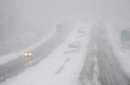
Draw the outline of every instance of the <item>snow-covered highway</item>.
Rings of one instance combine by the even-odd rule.
[[[36,64],[46,57],[60,44],[64,41],[67,36],[67,33],[69,36],[69,32],[68,30],[60,31],[58,31],[57,29],[53,31],[55,33],[51,33],[48,37],[47,35],[47,39],[44,39],[35,44],[30,47],[24,49],[19,52],[14,54],[14,55],[3,56],[0,59],[1,59],[0,62],[1,60],[0,65],[0,82],[3,82],[5,79],[10,78],[17,75],[21,72],[22,72],[27,68],[32,66]],[[24,52],[28,51],[29,50],[33,53],[33,57],[32,64],[30,65],[28,65],[28,60],[27,62],[24,56]]]
[[[108,38],[109,35],[106,34],[108,34],[106,30],[105,24],[100,24],[102,23],[95,25],[93,28],[93,32],[91,34],[90,42],[88,48],[88,53],[86,59],[84,63],[84,66],[81,72],[80,79],[81,85],[130,85],[130,79],[128,75],[124,69],[119,61],[118,56],[115,54]]]
[[[130,0],[0,0],[0,85],[130,85]]]
[[[79,25],[78,23],[72,31],[70,31],[70,34],[67,34],[68,32],[59,32],[49,40],[41,46],[37,47],[38,48],[31,51],[34,57],[31,65],[28,65],[28,62],[25,62],[24,57],[22,57],[22,56],[14,60],[13,61],[1,66],[0,71],[1,85],[6,85],[10,84],[13,85],[17,84],[26,85],[43,85],[43,83],[47,85],[49,85],[55,83],[57,84],[55,85],[60,85],[64,82],[66,85],[75,84],[77,83],[78,75],[79,74],[82,67],[83,61],[86,56],[86,50],[87,44],[89,40],[89,36],[91,27],[91,24],[83,24],[80,23]],[[52,54],[51,52],[55,49],[55,50]],[[67,39],[64,38],[68,35]],[[64,41],[61,45],[59,44]]]
[[[0,67],[0,78],[1,80],[0,85],[53,85],[51,84],[58,85],[130,85],[130,79],[126,72],[122,67],[117,55],[116,55],[114,50],[112,47],[112,43],[110,43],[109,34],[107,30],[106,25],[103,23],[76,23],[76,24],[72,30],[68,32],[69,31],[56,31],[57,33],[51,38],[44,43],[32,50],[31,51],[34,57],[33,56],[32,64],[28,64],[28,62],[24,60],[24,56],[23,58],[22,55],[14,60]]]

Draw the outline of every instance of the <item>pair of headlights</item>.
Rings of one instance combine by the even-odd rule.
[[[28,51],[24,53],[24,56],[27,57],[32,56],[32,53],[29,51]]]

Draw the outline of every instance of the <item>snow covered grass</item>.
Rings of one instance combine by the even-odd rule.
[[[61,44],[58,48],[56,48],[54,52],[47,57],[47,58],[43,60],[38,64],[35,66],[31,67],[27,69],[22,73],[17,76],[6,80],[5,82],[1,83],[1,85],[77,85],[79,84],[78,79],[81,69],[83,66],[83,62],[86,56],[87,50],[87,46],[89,41],[89,37],[91,28],[91,24],[84,24],[86,25],[79,23],[81,24],[76,25],[76,28],[71,32],[69,36],[65,41],[65,42]],[[80,42],[80,44],[77,44],[76,42]],[[81,33],[81,29],[82,27],[82,31]],[[78,31],[80,28],[80,32]],[[75,42],[76,44],[74,44]]]
[[[115,29],[113,25],[109,23],[109,25],[107,22],[106,26],[107,28],[108,38],[110,43],[111,43],[113,50],[120,62],[122,66],[129,75],[130,77],[130,54],[127,52],[123,52],[122,47],[121,41],[118,36],[121,36],[119,35],[118,35],[114,29]]]

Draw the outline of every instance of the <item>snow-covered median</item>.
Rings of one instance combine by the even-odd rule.
[[[90,32],[92,27],[91,28],[91,24],[78,24],[74,30],[73,28],[72,34],[71,32],[69,36],[65,41],[65,42],[60,45],[56,50],[45,59],[40,62],[40,63],[33,67],[31,67],[25,70],[26,71],[22,73],[17,76],[6,80],[5,82],[1,83],[1,85],[77,85],[79,84],[78,79],[80,72],[83,66],[83,62],[86,56],[87,46],[88,45]]]

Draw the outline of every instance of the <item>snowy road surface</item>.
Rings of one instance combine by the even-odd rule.
[[[90,32],[91,24],[86,25],[81,25],[79,24],[70,34],[67,39],[65,39],[64,43],[63,43],[55,49],[56,50],[52,53],[46,58],[42,60],[40,58],[41,62],[36,65],[32,67],[30,67],[24,70],[25,71],[18,74],[18,75],[11,78],[6,79],[6,81],[0,83],[2,85],[10,85],[8,84],[15,85],[44,85],[42,84],[49,85],[53,84],[58,85],[60,85],[64,83],[66,85],[72,85],[77,84],[78,75],[80,74],[81,69],[83,65],[83,61],[86,56],[86,47],[88,43],[89,37]],[[86,29],[87,27],[87,31]],[[17,70],[16,68],[15,70]],[[10,72],[9,70],[8,72]]]
[[[116,57],[112,49],[111,45],[108,40],[108,36],[106,32],[105,27],[104,25],[96,25],[98,26],[94,26],[93,31],[91,35],[91,38],[90,43],[88,47],[88,52],[85,62],[84,67],[81,72],[80,81],[82,85],[130,85],[130,79],[123,69],[122,68],[118,60],[117,55]]]
[[[2,82],[7,78],[9,78],[17,75],[21,72],[22,72],[27,68],[32,66],[36,64],[43,59],[53,51],[60,43],[64,41],[65,38],[67,33],[70,33],[66,31],[68,30],[64,31],[66,32],[60,31],[61,32],[57,31],[53,31],[56,33],[53,33],[53,37],[50,38],[45,42],[42,41],[42,44],[40,40],[40,45],[38,42],[37,44],[39,45],[35,45],[29,48],[23,50],[23,51],[27,52],[25,51],[29,51],[27,50],[30,49],[30,50],[33,54],[33,58],[32,63],[31,65],[28,65],[28,60],[27,62],[24,56],[24,54],[22,51],[19,53],[17,53],[18,55],[9,56],[13,58],[11,59],[15,59],[13,60],[3,59],[4,61],[0,62],[0,82]],[[41,50],[43,51],[38,51]],[[7,62],[5,61],[8,60],[7,61]],[[33,49],[34,48],[36,49]]]
[[[130,85],[130,79],[122,68],[119,61],[118,62],[118,58],[114,53],[112,47],[108,39],[108,35],[104,25],[102,24],[97,24],[87,23],[89,24],[84,23],[80,23],[75,26],[75,27],[66,38],[66,32],[59,32],[55,34],[52,38],[42,45],[33,50],[32,51],[33,55],[38,57],[33,58],[32,64],[30,65],[25,61],[23,57],[20,57],[13,61],[1,66],[0,69],[0,78],[1,82],[0,85]]]

